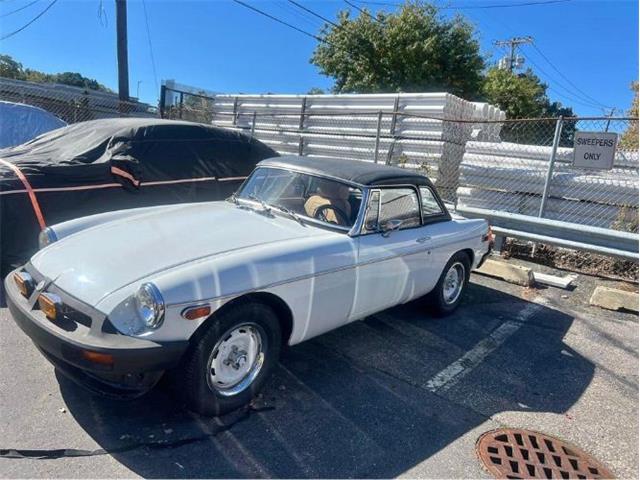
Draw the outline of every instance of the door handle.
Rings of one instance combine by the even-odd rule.
[[[425,237],[420,237],[417,239],[416,240],[417,243],[424,243],[432,238],[429,236],[423,236]]]

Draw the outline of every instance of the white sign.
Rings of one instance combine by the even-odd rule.
[[[574,138],[574,155],[573,166],[580,168],[589,168],[610,170],[613,166],[615,153],[617,142],[617,134],[605,132],[576,132]]]

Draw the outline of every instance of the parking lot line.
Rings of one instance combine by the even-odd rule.
[[[540,297],[532,299],[516,316],[515,319],[507,321],[493,331],[489,336],[478,343],[461,357],[446,367],[429,380],[423,387],[429,391],[434,392],[447,390],[476,367],[481,364],[484,359],[501,345],[526,322],[533,316],[541,310],[546,302]]]

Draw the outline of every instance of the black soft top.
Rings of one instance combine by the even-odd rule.
[[[272,167],[290,169],[313,175],[326,176],[365,186],[378,186],[395,184],[432,186],[430,180],[425,176],[406,169],[385,165],[362,161],[338,159],[325,157],[283,156],[263,160],[256,166]]]

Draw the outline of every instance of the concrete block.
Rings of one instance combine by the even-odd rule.
[[[491,276],[500,278],[508,282],[528,287],[534,285],[534,278],[532,270],[529,268],[491,259],[487,259],[480,269],[476,270],[477,272]]]
[[[534,279],[536,283],[548,285],[564,289],[568,289],[577,278],[577,275],[567,275],[563,277],[536,272],[534,272]]]
[[[606,309],[613,310],[627,310],[637,312],[639,311],[638,307],[639,297],[638,293],[630,292],[603,286],[599,286],[595,288],[590,300],[590,304]]]

